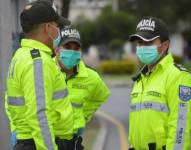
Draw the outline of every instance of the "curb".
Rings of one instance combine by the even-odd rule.
[[[105,121],[101,118],[100,117],[96,112],[95,115],[95,116],[98,120],[100,125],[100,129],[97,136],[96,141],[93,145],[93,146],[92,150],[104,150],[104,146],[107,134],[107,126]]]
[[[100,123],[101,128],[96,139],[97,139],[94,145],[93,146],[92,150],[104,150],[104,147],[107,134],[108,129],[107,127],[106,120],[115,125],[119,133],[120,143],[120,149],[118,150],[127,150],[129,146],[128,139],[125,133],[126,133],[125,130],[124,126],[115,118],[108,114],[103,111],[99,110],[95,113],[95,114]]]

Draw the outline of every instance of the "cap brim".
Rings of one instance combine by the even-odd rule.
[[[150,33],[146,32],[138,32],[138,33],[131,35],[130,34],[129,40],[132,41],[132,42],[140,39],[147,42],[155,40],[157,38],[161,36],[159,35],[154,35]]]
[[[60,18],[56,21],[61,29],[62,28],[65,26],[67,26],[71,25],[71,24],[70,20],[67,19],[63,17],[58,17]]]
[[[74,38],[70,38],[62,41],[61,41],[60,45],[64,45],[70,42],[75,42],[80,45],[81,48],[81,42],[78,40]]]

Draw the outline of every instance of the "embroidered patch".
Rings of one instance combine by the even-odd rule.
[[[87,85],[79,84],[72,84],[72,88],[79,89],[87,89]]]
[[[185,101],[189,101],[191,98],[191,88],[189,87],[180,85],[179,88],[179,96],[181,100]]]
[[[41,57],[40,52],[38,49],[34,49],[30,51],[31,55],[31,56],[33,59],[36,58]]]
[[[154,91],[149,91],[148,90],[147,95],[149,95],[157,97],[161,97],[161,93]]]

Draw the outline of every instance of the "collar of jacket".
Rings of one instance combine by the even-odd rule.
[[[81,59],[80,63],[77,68],[77,72],[78,72],[76,76],[77,77],[88,77],[87,68],[82,60]]]
[[[160,68],[165,69],[169,67],[169,65],[175,64],[174,63],[174,61],[171,53],[168,54],[157,64],[156,69],[159,67],[162,67]]]
[[[35,49],[39,49],[40,51],[44,51],[50,53],[51,56],[53,53],[51,49],[47,46],[39,41],[31,39],[22,39],[21,42],[21,47],[29,47]]]
[[[150,73],[155,72],[161,69],[163,70],[168,69],[169,65],[173,64],[174,63],[173,60],[172,54],[168,53],[170,54],[168,54],[161,60],[160,61],[149,73],[148,71],[147,65],[144,65],[141,69],[138,74],[137,74],[131,79],[134,81],[138,80],[139,78],[140,80],[141,74],[144,75],[150,74]]]
[[[163,70],[168,69],[169,65],[171,65],[175,62],[172,61],[174,61],[172,55],[173,54],[168,53],[170,54],[168,54],[160,60],[152,70],[148,73],[146,71],[146,75],[151,74],[149,73],[155,72],[159,70]]]

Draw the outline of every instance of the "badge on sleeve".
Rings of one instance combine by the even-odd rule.
[[[184,86],[180,85],[179,88],[179,98],[184,101],[189,101],[191,98],[191,87]]]

